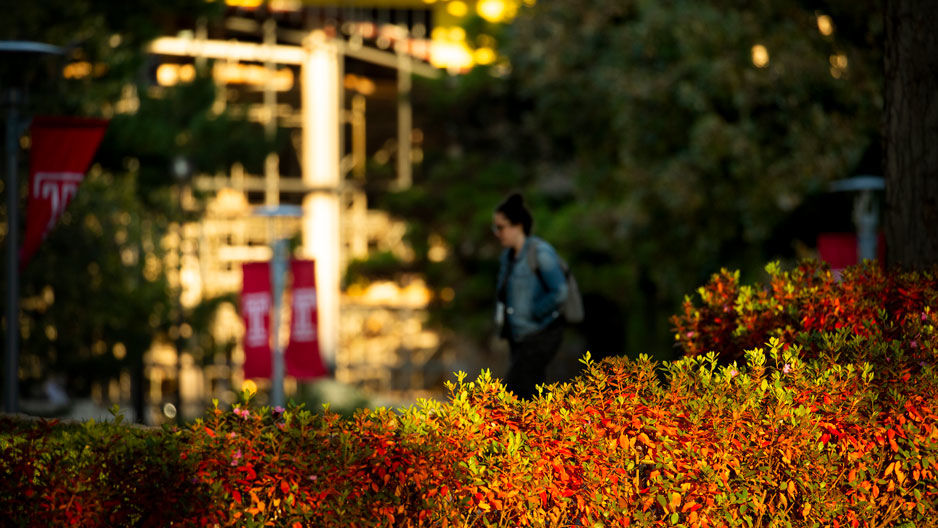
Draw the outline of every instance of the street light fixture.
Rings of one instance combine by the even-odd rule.
[[[857,232],[857,258],[859,263],[865,260],[873,260],[877,258],[878,246],[879,208],[875,200],[874,191],[884,190],[885,186],[883,177],[868,175],[862,175],[832,182],[830,191],[839,192],[855,192],[853,208],[853,219]]]
[[[182,155],[176,155],[172,160],[170,169],[177,184],[177,204],[179,208],[179,213],[177,239],[177,277],[179,290],[177,299],[176,330],[176,379],[175,410],[171,409],[168,415],[164,410],[164,414],[181,422],[184,418],[182,391],[182,377],[183,371],[182,362],[184,343],[182,328],[184,323],[182,293],[183,295],[183,247],[185,215],[184,206],[184,187],[191,177],[193,170],[192,164],[188,158]]]
[[[283,406],[285,402],[284,388],[285,368],[284,350],[280,342],[281,311],[287,264],[288,239],[276,237],[271,225],[270,230],[273,255],[271,269],[272,273],[273,313],[271,332],[273,338],[272,357],[271,404],[275,406]],[[271,218],[299,218],[303,216],[303,208],[295,205],[260,206],[254,210],[256,215]]]

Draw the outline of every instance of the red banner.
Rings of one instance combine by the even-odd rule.
[[[839,279],[845,268],[859,263],[856,233],[820,233],[817,237],[817,247],[820,259],[828,263],[834,276]],[[877,239],[877,259],[881,266],[885,259],[885,239],[881,231]]]
[[[31,125],[30,176],[26,223],[26,231],[20,253],[20,266],[26,265],[76,193],[93,158],[107,127],[108,120],[69,117],[35,117]]]
[[[315,276],[315,263],[311,260],[292,260],[291,265],[293,279],[290,340],[285,354],[286,374],[298,379],[311,379],[325,376],[329,373],[324,366],[320,354],[317,329],[318,315]]]
[[[244,373],[245,379],[256,378],[270,378],[272,369],[270,327],[271,329],[271,309],[272,299],[271,290],[270,267],[269,262],[250,262],[243,264],[243,282],[241,302],[241,311],[245,327],[243,346],[245,354]]]

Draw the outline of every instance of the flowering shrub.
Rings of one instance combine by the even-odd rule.
[[[720,366],[715,355],[687,358],[664,367],[667,382],[658,381],[657,365],[646,358],[588,363],[585,374],[572,383],[553,386],[532,402],[519,402],[486,373],[474,381],[454,383],[449,404],[430,402],[396,412],[382,409],[358,412],[352,419],[300,409],[256,409],[244,404],[231,411],[212,409],[204,420],[183,431],[124,429],[99,424],[61,433],[48,423],[3,435],[0,471],[0,514],[23,526],[72,525],[313,526],[933,526],[938,514],[938,372],[931,365],[918,370],[909,384],[898,379],[873,384],[873,367],[809,362],[774,338],[767,348],[749,351],[746,366]],[[124,460],[123,471],[108,468],[114,459]],[[119,455],[131,444],[134,463]]]
[[[689,297],[685,298],[682,313],[672,317],[676,341],[686,355],[695,357],[714,350],[723,361],[741,358],[743,351],[762,345],[769,337],[778,337],[790,345],[799,345],[802,357],[818,357],[823,351],[839,361],[874,361],[883,366],[916,367],[923,363],[933,363],[938,353],[938,275],[918,272],[906,273],[885,272],[873,263],[848,268],[838,281],[827,267],[815,261],[806,261],[791,272],[783,272],[776,263],[766,267],[771,279],[767,286],[739,284],[739,273],[725,270],[713,276],[708,284],[698,289],[700,304]]]
[[[183,445],[178,434],[122,425],[119,419],[114,423],[61,424],[56,421],[21,422],[7,416],[0,418],[0,526],[76,526],[80,527],[129,526],[156,527],[168,526],[175,520],[187,518],[199,505],[211,500],[207,490],[192,478],[194,466],[182,456]]]
[[[486,372],[472,382],[459,375],[446,403],[427,401],[403,410],[361,410],[348,419],[328,411],[314,413],[300,407],[269,409],[252,406],[247,395],[231,410],[212,408],[203,419],[184,429],[132,429],[94,423],[78,427],[0,419],[0,517],[15,525],[142,526],[555,527],[578,526],[809,527],[937,526],[938,509],[938,370],[932,360],[934,349],[931,278],[899,283],[916,289],[887,304],[872,325],[847,303],[817,293],[841,287],[810,266],[779,280],[780,296],[753,290],[746,294],[724,273],[706,288],[736,287],[730,312],[736,326],[724,333],[721,321],[684,329],[726,340],[718,351],[739,346],[749,331],[735,333],[741,319],[768,336],[736,361],[715,352],[694,355],[666,365],[617,357],[598,364],[585,357],[585,372],[571,383],[548,386],[534,401],[519,401]],[[796,281],[828,306],[834,315],[799,305]],[[845,281],[857,306],[873,297],[848,275]],[[862,358],[895,358],[891,364],[875,366]],[[742,294],[752,303],[753,308],[735,311]],[[869,335],[847,335],[857,328],[867,328]],[[772,326],[781,319],[801,325]]]

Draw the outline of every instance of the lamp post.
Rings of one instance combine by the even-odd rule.
[[[185,211],[184,206],[184,187],[192,173],[192,167],[190,162],[185,156],[177,155],[172,160],[171,170],[177,184],[177,204],[179,208],[177,252],[177,277],[179,290],[176,300],[177,305],[176,324],[176,389],[175,400],[177,421],[182,422],[183,418],[182,377],[183,370],[182,363],[184,340],[182,333],[182,327],[184,323],[182,298],[183,290],[182,276],[183,272],[183,248]]]
[[[19,111],[23,95],[17,87],[7,86],[4,91],[4,103],[7,107],[6,134],[7,174],[5,185],[7,197],[7,230],[6,234],[7,256],[6,346],[4,360],[4,412],[13,413],[18,412],[19,314],[19,291],[18,246],[17,239],[19,227],[18,214],[18,139],[28,123],[26,116],[20,116]],[[63,49],[49,44],[25,41],[0,41],[0,54],[4,56],[8,54],[29,57],[33,55],[63,55]]]
[[[272,224],[269,229],[273,255],[271,269],[273,315],[271,325],[271,333],[273,337],[272,355],[271,404],[275,406],[283,406],[285,402],[284,388],[285,368],[284,351],[280,341],[281,311],[286,275],[288,244],[288,239],[276,237]],[[302,218],[303,211],[302,207],[293,205],[280,205],[255,208],[255,214],[259,216],[268,217],[270,222],[275,218]]]
[[[884,189],[884,179],[878,176],[862,175],[855,177],[834,181],[831,186],[831,190],[837,192],[855,192],[853,208],[853,219],[857,232],[857,258],[859,262],[866,260],[873,260],[877,258],[878,244],[879,208],[875,200],[873,192]]]

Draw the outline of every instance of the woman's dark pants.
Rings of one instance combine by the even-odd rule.
[[[506,380],[506,387],[521,399],[529,399],[536,394],[536,386],[546,381],[546,368],[557,352],[562,340],[564,327],[562,321],[558,319],[542,330],[517,342],[513,340],[509,341],[510,349],[510,362]]]

